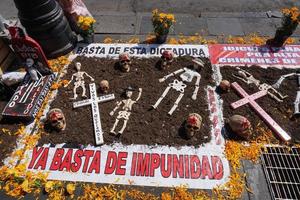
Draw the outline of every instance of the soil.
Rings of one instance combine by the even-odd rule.
[[[298,87],[297,76],[293,76],[285,79],[280,86],[278,90],[281,94],[289,96],[282,102],[278,102],[267,95],[256,100],[257,103],[280,125],[287,133],[291,135],[293,142],[300,142],[300,125],[299,127],[300,118],[293,115],[294,111],[294,103],[296,96],[297,92],[299,89]],[[232,103],[242,98],[232,90],[228,93],[224,93],[220,95],[224,101],[223,106],[224,110],[223,114],[225,119],[235,114],[238,114],[246,117],[251,123],[254,128],[254,132],[252,138],[253,139],[257,138],[262,132],[255,131],[258,126],[269,129],[268,127],[248,104],[233,110],[230,106],[231,102]],[[290,74],[288,73],[296,72],[296,70],[290,69],[266,68],[262,68],[258,66],[253,66],[249,67],[240,67],[253,75],[256,79],[260,80],[260,83],[266,83],[271,85],[277,82],[281,75]],[[233,82],[237,82],[248,94],[252,94],[260,90],[254,85],[248,85],[242,81],[232,76],[232,74],[237,74],[238,70],[234,67],[230,66],[225,66],[220,69],[221,70],[222,78],[228,80],[232,83]],[[229,133],[229,137],[240,139],[231,133],[227,126],[226,126]],[[276,139],[280,139],[277,136]]]
[[[205,66],[200,72],[201,76],[200,86],[197,98],[194,102],[191,98],[196,79],[185,88],[185,94],[174,113],[170,117],[168,113],[180,93],[171,89],[166,97],[161,103],[155,111],[150,107],[156,102],[167,86],[175,78],[170,78],[161,84],[158,79],[181,68],[191,66],[192,62],[190,57],[180,57],[175,59],[170,67],[162,71],[158,69],[157,64],[160,58],[138,59],[133,57],[131,69],[129,73],[123,73],[118,69],[117,60],[105,58],[96,58],[78,57],[69,65],[68,72],[64,79],[70,80],[72,74],[76,72],[74,67],[75,62],[81,62],[82,66],[82,71],[85,71],[94,78],[98,88],[101,80],[105,79],[109,81],[110,87],[109,93],[114,93],[117,98],[113,101],[98,104],[101,116],[101,122],[104,133],[104,140],[106,144],[116,142],[120,142],[124,144],[171,145],[175,146],[190,145],[197,146],[210,141],[210,124],[208,107],[206,93],[205,89],[207,85],[213,85],[211,66],[207,58]],[[60,88],[57,96],[50,108],[60,108],[64,112],[67,122],[67,126],[65,130],[61,132],[52,131],[43,135],[38,144],[58,144],[62,143],[73,144],[95,144],[93,125],[90,106],[73,109],[71,103],[75,100],[70,100],[73,95],[73,83],[67,88]],[[116,102],[124,99],[123,94],[128,85],[136,89],[133,93],[132,99],[135,100],[138,94],[138,87],[143,89],[141,98],[137,103],[133,105],[133,110],[124,133],[118,137],[109,134],[114,123],[119,110],[115,112],[114,116],[109,115],[116,105]],[[182,134],[182,126],[189,113],[195,112],[199,114],[203,117],[202,127],[199,134],[195,135],[192,139],[185,139]],[[85,78],[88,97],[88,85],[91,81],[88,77]],[[122,121],[120,121],[116,131],[120,130],[122,125]],[[103,95],[98,90],[98,96]],[[81,100],[81,97],[75,101]],[[81,88],[79,92],[81,95]]]
[[[16,142],[17,136],[13,134],[20,128],[21,124],[15,122],[10,120],[4,119],[0,116],[0,142],[1,146],[0,155],[0,165],[4,164],[3,163],[3,159],[4,159],[9,156],[10,152],[11,154],[16,145]],[[1,113],[9,101],[13,93],[11,91],[5,90],[1,87],[0,94],[0,111]]]

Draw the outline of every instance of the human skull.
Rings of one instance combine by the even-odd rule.
[[[192,138],[195,134],[199,132],[201,127],[202,122],[202,118],[199,114],[195,113],[190,113],[188,117],[185,124],[185,133],[188,139]]]
[[[222,80],[219,85],[220,89],[225,92],[228,92],[229,91],[231,86],[229,81],[227,80]]]
[[[125,92],[126,98],[131,98],[134,90],[134,87],[133,89],[130,85],[129,87],[125,89]]]
[[[121,71],[125,72],[129,72],[130,70],[131,60],[128,53],[124,52],[124,53],[119,54],[119,63],[121,70]]]
[[[80,71],[81,67],[81,63],[80,62],[76,62],[75,65],[77,71]]]
[[[205,64],[203,60],[199,58],[194,58],[192,59],[193,65],[194,70],[198,70],[200,67],[204,67]]]
[[[229,118],[228,123],[232,131],[240,136],[245,139],[248,140],[252,133],[251,123],[249,122],[247,118],[240,115],[234,115]]]
[[[31,58],[27,58],[26,61],[26,66],[28,67],[32,67],[34,63],[34,60]]]
[[[107,94],[109,89],[109,82],[106,80],[102,80],[100,83],[100,91],[105,94]]]
[[[170,66],[173,61],[174,55],[174,53],[172,51],[166,50],[164,51],[163,52],[161,56],[161,63],[160,68],[163,69]]]
[[[51,127],[52,128],[58,131],[60,131],[64,130],[66,126],[66,122],[64,114],[63,114],[61,109],[55,108],[49,111],[47,115],[47,121]]]

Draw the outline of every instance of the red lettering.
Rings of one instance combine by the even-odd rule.
[[[88,173],[92,173],[93,171],[94,169],[96,174],[97,172],[99,175],[100,171],[100,165],[101,157],[101,153],[100,151],[96,151],[96,152],[93,159],[88,171]]]
[[[105,168],[105,172],[103,173],[108,174],[112,174],[114,172],[116,165],[117,160],[117,156],[116,152],[110,151],[109,150],[107,157],[106,165]]]
[[[136,164],[137,153],[135,152],[134,151],[132,158],[131,167],[131,171],[130,175],[133,176],[135,176]]]
[[[177,178],[177,175],[178,173],[180,178],[184,178],[184,164],[183,155],[179,155],[179,161],[177,155],[173,154],[173,178]]]
[[[150,171],[150,176],[153,177],[154,175],[155,169],[157,169],[160,165],[160,158],[159,154],[155,153],[152,153],[151,156]]]
[[[34,169],[38,169],[40,166],[42,171],[43,170],[45,169],[48,157],[49,148],[45,148],[45,149],[39,159],[34,168]]]
[[[146,153],[144,157],[143,155],[145,154],[142,153],[138,153],[137,168],[136,172],[136,176],[149,176],[149,170],[150,158],[150,154],[148,153]]]
[[[171,173],[172,161],[172,155],[167,155],[167,168],[166,170],[165,161],[166,163],[165,158],[165,154],[162,154],[161,157],[161,173],[164,178],[166,178],[170,177]]]
[[[184,155],[185,165],[185,178],[190,178],[189,169],[189,156],[188,155]]]
[[[51,162],[50,170],[58,170],[61,162],[62,162],[62,158],[64,154],[64,149],[60,148],[58,148],[58,150],[57,148],[53,157],[52,164]]]
[[[76,150],[74,157],[74,163],[71,164],[71,170],[72,172],[76,172],[80,169],[82,161],[81,158],[83,155],[83,150],[79,149],[80,150]]]
[[[92,157],[94,153],[94,150],[85,150],[84,152],[85,160],[82,172],[85,173],[86,173],[89,163],[90,157]]]
[[[222,160],[217,156],[211,156],[212,163],[213,175],[214,179],[219,180],[223,178],[223,172],[224,174]]]
[[[68,149],[68,150],[59,168],[59,171],[63,171],[65,169],[66,171],[70,171],[72,157],[73,151],[73,149]]]
[[[203,156],[202,159],[202,169],[201,178],[204,179],[206,178],[207,175],[209,179],[213,179],[213,178],[212,174],[211,169],[208,158],[207,156]]]
[[[200,177],[201,173],[201,166],[200,166],[201,164],[199,159],[198,156],[194,155],[191,155],[190,160],[190,164],[191,178],[194,179],[198,179]]]
[[[125,175],[126,169],[127,168],[121,168],[126,165],[126,160],[128,153],[126,152],[119,152],[118,154],[118,158],[116,171],[116,175]]]
[[[41,147],[35,147],[33,150],[32,154],[32,158],[28,167],[28,169],[32,169],[34,164],[35,164],[35,162],[43,150],[45,148]]]

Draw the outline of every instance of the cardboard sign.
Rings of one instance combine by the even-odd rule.
[[[44,100],[48,93],[55,78],[55,74],[51,74],[53,75],[44,76],[37,81],[31,81],[23,85],[19,86],[10,100],[4,109],[2,115],[6,117],[12,117],[24,120],[33,121],[36,116],[38,112],[41,107]]]
[[[171,187],[175,186],[186,185],[191,188],[211,189],[228,181],[229,173],[229,167],[228,162],[224,157],[220,148],[216,148],[212,145],[197,148],[184,146],[179,149],[167,146],[160,146],[152,147],[144,145],[135,145],[125,146],[121,144],[115,144],[112,146],[90,147],[83,149],[77,149],[42,147],[37,147],[32,150],[27,152],[26,156],[28,164],[27,169],[31,171],[42,172],[40,171],[49,172],[48,179],[56,180],[75,181],[115,184],[125,184],[151,186],[156,186]]]
[[[12,40],[11,38],[12,46],[15,52],[22,61],[25,62],[27,58],[31,58],[33,59],[35,64],[39,65],[41,67],[49,67],[46,56],[45,55],[41,47],[35,40],[28,36],[24,34],[23,30],[19,27],[8,27]]]
[[[213,45],[209,45],[209,51],[211,62],[212,64],[225,65],[237,66],[250,65],[258,65],[266,67],[271,66],[285,67],[296,68],[300,67],[300,45],[288,45],[284,47],[278,48],[271,48],[267,46],[239,45],[241,44],[215,44]]]
[[[187,55],[195,57],[209,57],[207,45],[161,45],[153,44],[149,45],[145,44],[109,44],[95,43],[87,46],[80,45],[74,50],[75,54],[79,55],[83,55],[87,57],[108,57],[106,56],[114,57],[118,57],[120,53],[127,52],[132,56],[137,57],[160,57],[164,50],[168,50],[173,51],[175,56],[183,56]]]

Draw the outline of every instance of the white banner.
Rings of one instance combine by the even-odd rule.
[[[117,57],[120,53],[127,52],[132,56],[137,57],[156,57],[161,55],[164,50],[169,50],[173,51],[175,56],[183,56],[187,55],[195,57],[209,57],[208,46],[206,45],[168,45],[146,44],[120,44],[118,43],[114,44],[110,44],[94,43],[89,45],[79,44],[74,51],[75,55],[83,55],[89,57]]]
[[[28,161],[27,169],[31,171],[41,172],[39,171],[49,172],[48,179],[55,180],[76,181],[115,184],[171,187],[175,186],[186,185],[190,188],[201,189],[211,189],[228,181],[229,174],[230,174],[228,161],[224,158],[221,148],[215,148],[215,145],[208,144],[203,147],[195,148],[186,146],[178,148],[166,146],[156,146],[152,147],[144,145],[135,145],[125,146],[121,144],[115,144],[110,146],[106,145],[99,147],[88,147],[84,149],[78,149],[43,147],[37,147],[27,152],[25,162]]]

